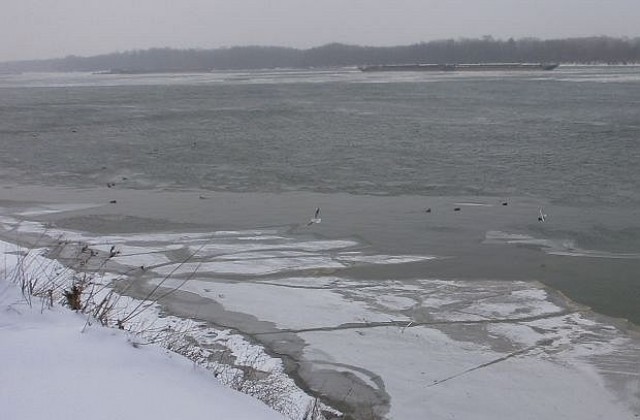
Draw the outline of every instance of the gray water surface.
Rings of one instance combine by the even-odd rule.
[[[332,238],[355,237],[380,252],[427,254],[446,258],[373,271],[353,269],[352,277],[540,280],[602,313],[640,322],[640,70],[636,67],[562,67],[552,72],[464,74],[363,74],[353,70],[236,72],[189,75],[21,75],[0,77],[0,172],[4,183],[62,186],[78,189],[140,190],[164,191],[160,202],[145,198],[134,204],[121,200],[107,211],[139,222],[112,224],[110,229],[136,231],[167,221],[193,226],[225,229],[288,225],[308,220],[316,206],[322,207],[323,222],[314,227],[314,234]],[[65,227],[98,231],[105,226],[98,217],[51,218]],[[545,224],[537,221],[540,206],[549,215]],[[183,193],[193,191],[193,202],[185,202]]]

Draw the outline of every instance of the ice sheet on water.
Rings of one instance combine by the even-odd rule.
[[[229,254],[236,254],[238,253],[265,250],[263,251],[278,249],[288,249],[295,248],[295,245],[288,246],[284,244],[274,244],[239,242],[233,242],[229,243],[216,241],[202,245],[193,245],[189,247],[191,253],[198,257],[211,257]]]
[[[526,234],[510,233],[499,231],[488,231],[485,235],[484,243],[491,244],[503,244],[533,246],[541,247],[547,254],[561,256],[576,257],[599,258],[622,259],[640,259],[640,253],[620,253],[606,251],[582,249],[576,246],[575,242],[569,239],[554,239],[536,238]]]
[[[240,236],[236,238],[239,241],[277,241],[288,240],[285,237],[276,235],[264,235],[260,236]]]
[[[640,259],[640,253],[616,253],[603,251],[599,251],[578,249],[573,250],[552,250],[548,251],[549,254],[561,256],[578,257],[599,258],[622,259]]]
[[[319,252],[324,251],[338,250],[359,245],[357,242],[349,240],[317,240],[301,241],[290,238],[276,239],[278,240],[266,239],[257,243],[248,241],[245,239],[239,240],[237,239],[233,241],[226,240],[222,241],[218,241],[214,239],[207,243],[201,245],[195,244],[190,247],[192,253],[199,257],[216,256],[216,255],[237,253],[249,251],[270,250],[280,250],[315,251]]]
[[[301,288],[283,287],[255,282],[239,282],[233,283],[213,282],[200,279],[194,279],[182,285],[181,289],[216,300],[228,310],[244,313],[250,313],[259,319],[274,322],[279,328],[288,329],[323,327],[334,327],[341,324],[357,322],[387,322],[391,319],[408,320],[406,316],[398,315],[392,315],[371,309],[366,301],[350,300],[340,293],[330,289],[316,289],[312,290]],[[168,288],[181,286],[180,280],[164,280],[163,286]],[[162,279],[157,279],[152,282],[157,285]]]
[[[273,285],[277,285],[293,287],[308,288],[312,289],[332,286],[338,284],[338,282],[343,285],[344,279],[331,276],[326,277],[322,276],[315,276],[313,277],[291,277],[262,281],[262,283],[267,283]],[[362,285],[361,281],[353,284]]]
[[[452,204],[455,206],[470,207],[493,207],[493,204],[477,202],[457,202]]]
[[[146,243],[177,243],[184,244],[211,237],[212,233],[196,233],[180,232],[176,233],[168,232],[162,232],[158,233],[149,233],[120,235],[106,235],[89,239],[86,242],[100,244],[98,243],[109,244],[132,242]]]
[[[350,253],[348,254],[343,253],[338,255],[336,258],[340,261],[345,262],[356,263],[379,264],[401,264],[429,260],[438,258],[434,256],[404,255],[399,255],[395,256],[391,255],[377,255],[355,254]]]
[[[34,216],[73,211],[82,210],[92,208],[101,207],[103,204],[89,203],[69,203],[67,204],[50,204],[33,207],[17,213],[17,215],[24,216]]]
[[[389,295],[384,295],[376,297],[375,302],[376,306],[383,308],[384,310],[393,311],[397,311],[406,310],[410,309],[418,304],[417,300],[413,298],[403,296]]]
[[[493,244],[518,244],[542,246],[551,248],[554,247],[560,247],[567,248],[573,246],[573,242],[557,240],[535,238],[527,234],[511,233],[499,231],[489,231],[485,233],[485,238],[484,243]]]
[[[13,226],[20,223],[19,222],[17,219],[7,216],[2,215],[4,216],[0,216],[0,224],[4,225],[8,225]],[[0,212],[2,212],[5,210],[1,208],[0,207]]]
[[[213,236],[220,237],[232,237],[230,238],[239,237],[261,237],[264,235],[275,235],[279,233],[278,230],[273,229],[269,229],[265,230],[256,229],[254,230],[239,230],[217,231],[213,232]]]
[[[294,258],[315,257],[319,255],[309,252],[290,250],[266,250],[262,252],[241,252],[213,257],[212,260],[218,261],[231,260],[253,260],[268,259],[275,258],[273,259]]]
[[[199,263],[191,262],[180,264],[172,264],[154,268],[154,272],[163,275],[167,275],[171,274],[178,275],[190,274],[194,272],[227,275],[268,275],[285,272],[290,272],[314,269],[334,269],[343,268],[344,265],[327,256],[313,256],[278,258],[272,258],[267,256],[265,258],[253,259],[249,261],[242,259],[223,261],[211,261]]]
[[[148,267],[157,265],[170,263],[171,261],[164,253],[168,249],[165,247],[140,247],[123,245],[117,248],[119,253],[112,259],[120,264],[137,267],[142,266]],[[109,252],[108,246],[102,246],[100,245],[93,248],[99,248],[107,252]]]

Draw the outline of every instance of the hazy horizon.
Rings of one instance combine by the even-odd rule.
[[[70,55],[89,56],[131,50],[164,47],[206,49],[251,45],[261,45],[308,48],[335,42],[371,46],[405,45],[442,39],[477,38],[488,35],[500,39],[533,37],[543,39],[594,36],[635,37],[640,35],[636,22],[640,12],[640,3],[636,0],[564,0],[560,3],[554,0],[448,0],[400,0],[394,3],[380,0],[353,0],[347,3],[337,0],[327,0],[321,3],[304,0],[280,0],[276,3],[259,0],[240,0],[231,4],[223,1],[189,0],[176,4],[167,0],[150,0],[101,2],[97,0],[61,0],[50,4],[41,0],[25,0],[5,5],[0,21],[0,37],[11,40],[0,45],[0,61],[58,58]]]

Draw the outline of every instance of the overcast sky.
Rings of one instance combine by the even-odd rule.
[[[0,0],[0,61],[96,54],[154,47],[203,48],[242,45],[275,45],[305,48],[335,42],[369,45],[400,45],[446,38],[477,37],[489,35],[499,38],[534,36],[544,38],[602,35],[640,37],[640,0]]]

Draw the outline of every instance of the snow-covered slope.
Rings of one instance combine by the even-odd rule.
[[[183,357],[152,345],[135,345],[124,332],[95,325],[85,329],[86,318],[63,308],[43,309],[34,300],[32,308],[25,302],[16,286],[0,278],[0,418],[9,420],[32,419],[133,419],[228,419],[275,420],[283,417],[255,399],[221,385],[211,374]]]

